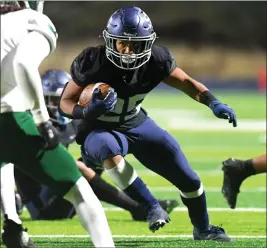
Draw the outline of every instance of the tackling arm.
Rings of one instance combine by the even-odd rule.
[[[19,75],[26,77],[28,83],[27,87],[28,87],[34,102],[34,106],[32,112],[34,118],[35,124],[39,125],[49,120],[49,115],[47,111],[43,94],[41,80],[40,75],[38,70],[39,66],[43,60],[47,57],[50,52],[50,45],[47,39],[41,34],[37,32],[31,32],[22,40],[17,49],[16,58],[14,62],[17,64]]]

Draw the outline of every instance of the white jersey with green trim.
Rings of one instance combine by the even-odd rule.
[[[46,15],[30,9],[25,9],[1,15],[1,92],[1,106],[0,113],[7,112],[22,112],[33,108],[34,104],[34,100],[30,97],[32,94],[29,87],[25,87],[25,82],[27,79],[21,79],[26,75],[17,67],[13,65],[16,57],[17,47],[29,33],[35,31],[43,35],[48,41],[50,45],[50,53],[55,50],[58,36],[55,28],[51,20]],[[27,60],[26,55],[23,59]]]

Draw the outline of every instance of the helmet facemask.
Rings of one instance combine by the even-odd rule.
[[[148,36],[143,36],[139,37],[135,36],[122,36],[114,35],[110,34],[107,30],[103,30],[103,37],[105,41],[106,47],[106,56],[113,64],[122,69],[129,70],[134,70],[140,67],[150,60],[151,54],[152,46],[156,38],[156,33],[154,32]],[[133,53],[129,54],[125,54],[118,52],[116,48],[116,44],[117,40],[131,42],[133,49]]]
[[[71,119],[67,118],[63,116],[59,113],[58,108],[60,101],[60,94],[53,94],[45,93],[45,99],[46,105],[50,118],[50,119],[54,125],[55,125],[63,131],[66,128],[67,124],[71,122]]]

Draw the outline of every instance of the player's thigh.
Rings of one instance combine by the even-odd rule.
[[[46,185],[53,190],[58,194],[64,196],[67,192],[77,181],[81,177],[81,173],[79,171],[73,158],[66,150],[62,145],[58,145],[57,147],[52,150],[44,151],[36,159],[22,162],[18,162],[14,165],[16,166],[25,173],[32,177],[37,181],[41,183]]]
[[[128,142],[125,136],[118,132],[113,131],[109,132],[102,130],[95,130],[90,132],[86,139],[82,148],[84,161],[87,166],[90,164],[97,165],[103,165],[104,160],[117,155],[125,156],[128,151]]]
[[[59,194],[64,195],[77,180],[81,175],[73,158],[61,144],[54,149],[48,151],[44,149],[44,139],[41,137],[30,113],[26,112],[22,113],[15,113],[5,116],[6,118],[5,127],[10,135],[4,135],[6,139],[9,137],[9,139],[6,143],[0,142],[2,148],[5,144],[3,161],[15,163],[13,164],[22,171],[39,182],[45,184],[53,189]]]
[[[30,113],[26,111],[27,112],[7,113],[0,114],[0,151],[1,149],[0,157],[0,161],[14,163],[18,160],[22,160],[35,158],[42,151],[44,144],[44,140],[40,135]]]
[[[199,179],[195,172],[191,168],[186,157],[177,141],[166,131],[159,127],[155,122],[150,119],[148,119],[138,128],[139,132],[140,138],[137,144],[134,148],[133,151],[134,156],[145,166],[151,170],[159,174],[181,189],[190,190],[194,190],[199,187]]]

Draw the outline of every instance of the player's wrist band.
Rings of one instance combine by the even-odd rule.
[[[209,91],[205,91],[201,93],[200,96],[199,101],[204,104],[208,106],[210,106],[211,102],[214,101],[218,101],[218,99]]]
[[[73,119],[83,119],[84,117],[84,111],[83,113],[84,107],[80,106],[81,105],[76,104],[73,109],[72,113]]]

